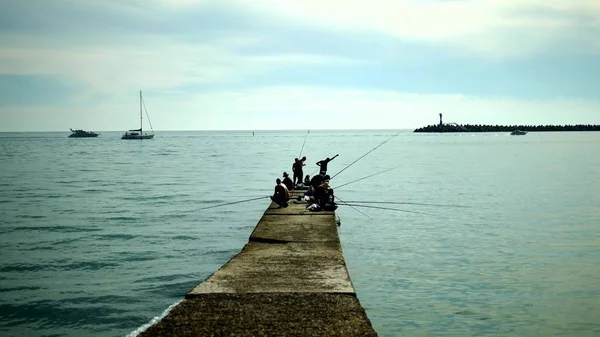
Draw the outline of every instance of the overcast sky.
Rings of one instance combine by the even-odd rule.
[[[139,124],[138,93],[141,89],[155,130],[320,129],[393,129],[412,128],[436,123],[441,112],[446,122],[496,124],[600,124],[600,0],[265,0],[19,0],[0,0],[0,131],[61,131],[76,128],[106,131],[131,129]]]

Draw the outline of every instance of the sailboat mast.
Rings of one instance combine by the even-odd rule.
[[[140,89],[140,137],[142,134],[143,123],[142,119],[143,117],[142,110],[142,92]]]

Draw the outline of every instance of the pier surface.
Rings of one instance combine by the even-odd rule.
[[[336,225],[335,213],[326,211],[312,212],[305,209],[306,203],[291,200],[288,208],[278,208],[273,202],[261,218],[243,249],[218,270],[189,292],[181,303],[176,306],[160,321],[142,332],[140,336],[377,336],[357,297],[346,267]],[[301,196],[303,191],[293,192],[293,196]]]

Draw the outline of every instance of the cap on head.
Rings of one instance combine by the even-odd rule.
[[[287,172],[283,172],[283,176],[286,177],[288,177],[288,173]]]

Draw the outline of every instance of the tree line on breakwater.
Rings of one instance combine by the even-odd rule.
[[[555,131],[600,131],[600,125],[585,124],[569,125],[493,125],[471,124],[454,124],[435,124],[415,129],[414,132],[432,133],[449,132],[511,132],[516,130],[536,132]]]

